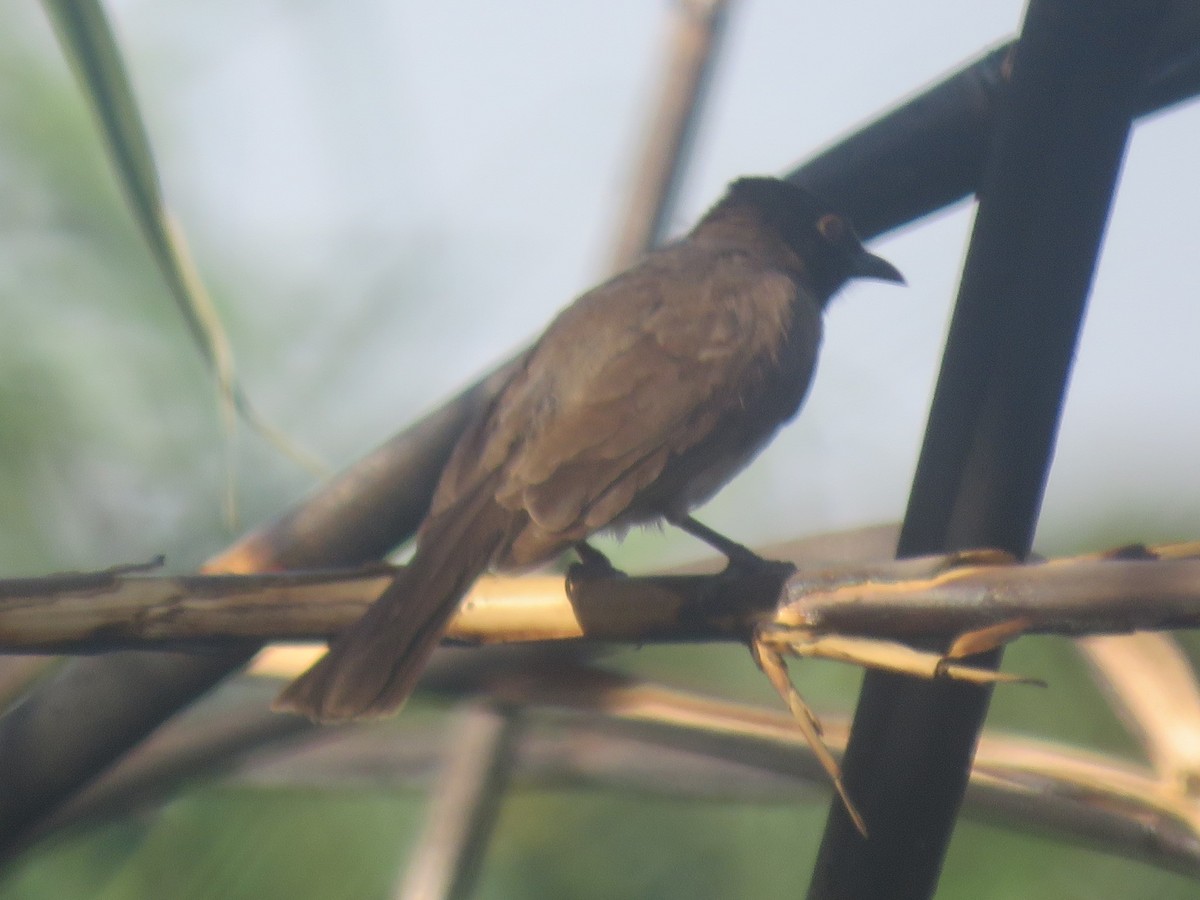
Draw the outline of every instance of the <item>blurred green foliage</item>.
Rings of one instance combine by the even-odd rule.
[[[194,564],[202,550],[193,544],[199,534],[216,543],[219,524],[204,496],[213,490],[219,441],[210,386],[170,304],[164,301],[162,284],[117,192],[88,115],[64,63],[48,51],[48,31],[39,35],[24,16],[6,7],[0,31],[0,299],[6,318],[0,332],[0,489],[8,515],[0,532],[0,564],[9,572],[36,573],[64,566],[105,566],[117,560],[147,558],[165,549],[177,564]]]

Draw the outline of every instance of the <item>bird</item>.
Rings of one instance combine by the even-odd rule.
[[[905,282],[895,266],[866,250],[849,221],[802,187],[786,180],[759,176],[738,178],[686,236],[647,253],[629,269],[585,293],[563,309],[523,355],[494,399],[470,421],[451,452],[417,536],[416,553],[358,621],[333,639],[326,654],[281,692],[274,707],[321,721],[371,719],[402,708],[466,592],[481,573],[529,569],[575,547],[585,565],[604,558],[585,541],[598,532],[624,533],[630,526],[667,521],[711,543],[733,560],[743,548],[693,519],[689,513],[739,472],[801,407],[814,372],[822,333],[822,314],[831,297],[851,278]]]

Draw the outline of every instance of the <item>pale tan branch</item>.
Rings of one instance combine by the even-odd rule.
[[[1200,796],[1200,690],[1193,667],[1174,638],[1168,634],[1141,633],[1119,637],[1104,636],[1081,639],[1076,643],[1114,708],[1160,776],[1194,795]]]
[[[1019,565],[990,552],[855,566],[813,567],[797,572],[787,563],[770,564],[754,572],[728,571],[717,575],[608,578],[585,581],[568,599],[561,576],[482,579],[467,597],[448,634],[451,639],[474,644],[589,638],[616,641],[745,640],[763,624],[809,632],[869,636],[901,641],[963,634],[1022,619],[1020,631],[1068,634],[1098,634],[1200,626],[1200,543]],[[354,622],[390,580],[390,570],[167,577],[111,572],[0,582],[0,649],[12,652],[99,652],[123,647],[184,646],[233,640],[317,640]]]
[[[520,736],[516,764],[517,785],[625,788],[675,797],[744,802],[791,802],[827,788],[825,776],[787,713],[736,704],[568,663],[547,667],[533,658],[499,661],[491,652],[458,651],[454,663],[435,667],[427,687],[453,696],[487,690],[502,703],[520,706],[533,726]],[[154,752],[126,762],[123,776],[56,820],[56,825],[128,811],[128,804],[160,802],[174,788],[176,776],[212,769],[211,744],[234,750],[234,759],[219,755],[220,768],[232,768],[234,781],[256,785],[330,789],[416,787],[428,784],[446,747],[445,739],[405,719],[397,728],[313,728],[302,720],[265,713],[264,691],[243,691],[234,706],[222,703],[217,726],[211,710],[168,725],[152,742]],[[986,733],[980,744],[964,809],[968,817],[1023,830],[1035,826],[1050,835],[1193,875],[1200,873],[1200,806],[1187,786],[1148,767],[1049,742]],[[825,741],[839,757],[848,731],[846,720],[821,713]],[[254,752],[237,734],[294,738],[289,746],[273,740]]]
[[[788,582],[775,624],[823,632],[883,637],[900,640],[912,637],[955,636],[1022,619],[1028,620],[1022,631],[1070,635],[1123,633],[1132,631],[1196,627],[1200,621],[1200,541],[1153,548],[1128,546],[1102,555],[1090,555],[1019,565],[989,551],[880,564],[871,571],[800,572]]]
[[[199,575],[174,577],[97,573],[93,575],[55,575],[40,579],[0,580],[0,648],[8,651],[74,653],[164,644],[191,644],[236,639],[261,640],[268,637],[317,640],[353,622],[390,581],[390,571],[373,570],[326,573],[273,573],[257,575]]]
[[[400,900],[468,897],[476,881],[488,841],[495,826],[512,773],[512,758],[521,735],[520,713],[513,709],[499,709],[485,702],[470,702],[460,709],[435,782],[421,834],[404,871],[400,875],[391,895]]]
[[[532,726],[521,740],[516,761],[519,785],[594,786],[656,792],[667,796],[762,802],[789,802],[829,783],[789,714],[718,700],[593,669],[573,667],[555,670],[552,677],[529,672],[487,677],[476,688],[490,686],[494,698],[520,706],[536,722],[547,720],[554,726],[546,731]],[[1023,830],[1036,826],[1052,836],[1194,875],[1200,872],[1200,805],[1182,786],[1162,781],[1152,769],[1065,745],[1019,737],[985,734],[979,746],[964,809],[968,816]],[[345,787],[348,781],[374,789],[424,779],[433,761],[415,752],[414,733],[405,738],[397,729],[342,731],[310,751],[301,748],[243,768],[238,776],[255,784]],[[825,742],[840,757],[849,726],[844,719],[822,714]]]

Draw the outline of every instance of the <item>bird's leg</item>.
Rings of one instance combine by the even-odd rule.
[[[712,547],[724,555],[732,568],[750,570],[761,568],[767,561],[748,548],[724,536],[698,521],[690,515],[670,513],[665,516],[668,522]]]

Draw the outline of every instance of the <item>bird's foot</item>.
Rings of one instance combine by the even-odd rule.
[[[615,567],[605,554],[593,547],[585,541],[578,541],[573,548],[580,559],[568,567],[566,574],[566,591],[569,599],[574,599],[584,583],[596,580],[627,577],[625,573]]]

